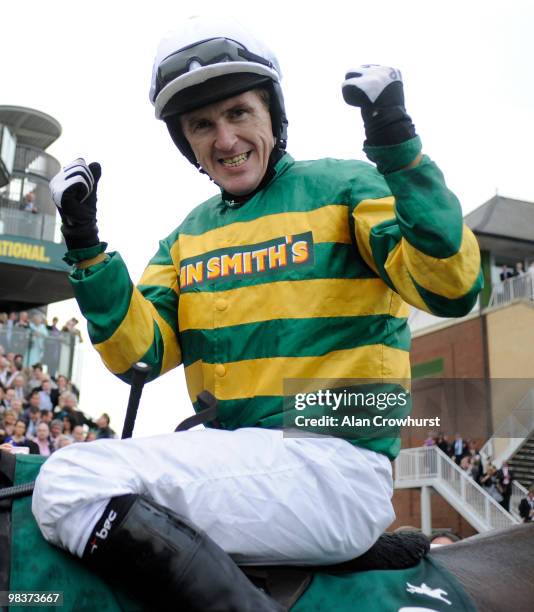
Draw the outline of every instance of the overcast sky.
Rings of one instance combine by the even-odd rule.
[[[373,2],[270,0],[228,5],[234,15],[273,48],[281,63],[289,126],[288,150],[297,160],[330,157],[362,159],[363,128],[358,110],[344,105],[340,88],[345,71],[366,62],[400,67],[404,76],[406,105],[423,140],[424,150],[441,166],[450,187],[458,194],[466,214],[496,194],[534,201],[533,159],[534,125],[534,5],[526,0],[509,2],[444,0]],[[221,14],[222,2],[115,2],[94,0],[90,3],[27,0],[23,3],[2,3],[0,103],[32,107],[53,115],[63,126],[63,136],[48,150],[63,164],[79,156],[102,162],[103,174],[98,190],[100,238],[122,254],[135,281],[157,248],[158,240],[171,232],[194,206],[214,193],[215,187],[184,160],[174,147],[162,122],[156,121],[148,97],[152,62],[160,37],[190,14]],[[146,386],[140,413],[136,435],[168,431],[190,411],[181,368]],[[106,371],[91,348],[85,346],[81,408],[96,416],[103,411],[111,412],[115,429],[120,430],[129,388]],[[50,308],[62,321],[79,312],[73,301]]]

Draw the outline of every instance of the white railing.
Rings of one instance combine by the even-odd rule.
[[[436,446],[407,449],[403,449],[395,461],[395,488],[418,488],[424,486],[432,486],[441,495],[476,529],[481,532],[508,527],[520,521],[506,511],[492,497],[452,460]]]
[[[522,521],[522,518],[520,517],[518,508],[520,501],[528,495],[528,490],[517,481],[515,479],[512,483],[512,492],[510,500],[510,512],[518,521]]]
[[[61,225],[60,217],[54,215],[38,213],[33,213],[23,210],[17,210],[10,207],[4,206],[5,201],[0,195],[0,223],[1,221],[0,235],[4,234],[41,240],[55,241],[56,232],[56,228]]]
[[[30,329],[14,327],[1,327],[0,332],[0,346],[8,353],[19,354],[23,356],[23,366],[28,367],[39,361],[45,366],[50,377],[62,374],[72,378],[73,364],[79,340],[77,335],[67,332],[62,332],[57,335],[48,334],[45,338]]]
[[[516,408],[508,415],[486,443],[481,448],[480,453],[485,462],[491,461],[497,468],[501,467],[503,461],[509,460],[530,435],[534,432],[534,389],[531,389],[520,402]]]
[[[512,277],[493,286],[491,295],[488,307],[499,306],[509,303],[515,299],[525,299],[534,300],[534,275],[530,270],[519,276]]]

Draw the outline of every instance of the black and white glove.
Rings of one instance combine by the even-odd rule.
[[[416,136],[415,128],[405,109],[402,76],[400,71],[394,68],[377,65],[363,65],[358,68],[346,73],[342,89],[344,99],[349,105],[360,107],[365,128],[366,136],[366,145],[371,146],[393,145],[399,144]]]
[[[68,250],[91,247],[99,244],[98,232],[96,216],[97,185],[101,175],[101,165],[95,162],[87,165],[84,159],[78,158],[63,168],[50,182],[50,189],[53,200],[57,207],[62,220],[62,231]]]

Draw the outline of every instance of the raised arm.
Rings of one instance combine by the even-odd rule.
[[[343,97],[348,104],[360,107],[367,137],[364,149],[370,160],[374,162],[387,183],[392,196],[376,199],[361,197],[355,184],[353,215],[355,239],[363,259],[387,284],[413,306],[440,316],[462,316],[471,310],[483,285],[478,244],[475,237],[463,222],[461,206],[457,198],[446,186],[443,175],[435,163],[421,153],[421,142],[405,109],[403,87],[400,71],[389,67],[366,65],[347,73],[343,88]]]
[[[101,169],[97,163],[87,166],[81,158],[63,169],[51,182],[51,191],[63,221],[62,229],[68,250],[65,260],[75,266],[70,278],[80,309],[87,319],[90,338],[108,369],[125,380],[129,380],[132,365],[141,360],[152,366],[151,379],[156,377],[181,363],[177,321],[179,293],[176,269],[179,269],[178,254],[173,248],[176,237],[172,235],[160,242],[159,250],[150,262],[137,286],[132,283],[126,265],[118,253],[104,253],[107,244],[99,241],[96,220],[96,188]]]

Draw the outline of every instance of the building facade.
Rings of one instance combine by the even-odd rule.
[[[527,229],[534,227],[534,204],[497,196],[466,217],[466,221],[473,230],[479,241],[485,278],[485,289],[474,311],[461,319],[440,319],[415,311],[410,317],[412,329],[411,359],[413,382],[413,417],[418,418],[440,416],[440,426],[433,433],[444,432],[451,443],[457,431],[465,439],[473,440],[479,449],[511,418],[534,388],[534,266],[529,266],[534,260],[534,234]],[[450,528],[464,537],[474,534],[474,529],[438,495],[432,495],[433,528]],[[418,489],[397,490],[394,497],[397,519],[393,526],[420,524],[420,494]],[[402,448],[420,447],[430,432],[420,428],[405,428],[402,435]],[[495,443],[497,448],[508,444],[505,432]],[[526,424],[520,434],[529,437]],[[531,423],[528,416],[522,415],[523,423]]]
[[[48,185],[50,180],[60,169],[59,162],[44,150],[61,135],[61,126],[55,119],[37,110],[12,106],[0,106],[0,201],[0,311],[25,310],[69,298],[73,296],[68,280],[69,268],[62,260],[65,250],[61,235],[55,206],[50,196]]]
[[[56,119],[38,110],[16,106],[0,106],[0,318],[0,345],[5,353],[19,354],[23,356],[26,368],[36,362],[43,362],[51,374],[61,373],[71,376],[77,338],[72,334],[39,334],[37,328],[46,313],[46,305],[74,297],[68,278],[70,268],[62,259],[66,250],[60,231],[60,221],[49,191],[49,180],[60,170],[60,163],[45,150],[61,135],[61,126]],[[27,327],[13,324],[22,311]],[[33,318],[41,320],[32,324]]]

